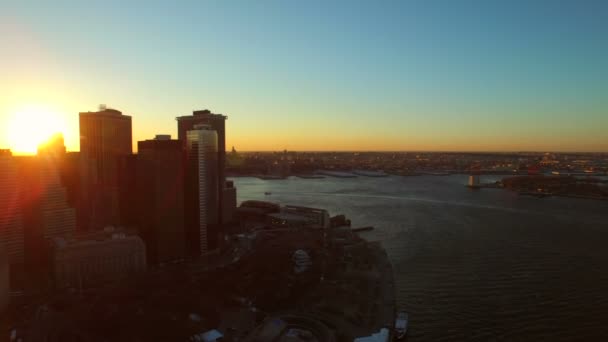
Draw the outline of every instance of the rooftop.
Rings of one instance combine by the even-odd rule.
[[[275,218],[281,220],[292,222],[299,222],[306,223],[310,220],[308,217],[300,215],[287,212],[280,212],[278,213],[272,213],[267,215],[270,217]]]
[[[203,117],[215,119],[223,119],[223,120],[227,119],[227,116],[222,114],[214,113],[207,109],[203,109],[205,110],[195,110],[192,115],[180,116],[176,118],[178,121],[185,120],[194,120]]]
[[[115,109],[108,108],[107,108],[94,112],[89,111],[87,112],[81,112],[80,115],[91,116],[102,116],[121,117],[125,117],[130,118],[130,116],[122,115],[124,114],[120,111]]]
[[[156,135],[154,139],[155,140],[159,141],[160,140],[162,141],[171,140],[171,135],[165,134],[158,134],[160,135]]]

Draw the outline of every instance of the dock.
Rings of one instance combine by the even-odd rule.
[[[358,176],[352,173],[339,171],[333,171],[321,170],[316,172],[318,174],[332,177],[341,178],[355,178]]]
[[[286,177],[270,175],[258,175],[256,177],[262,180],[282,180],[286,179]]]
[[[377,171],[359,170],[355,170],[351,172],[356,175],[370,177],[387,177],[390,176],[386,173],[382,171]]]
[[[322,179],[326,178],[325,176],[317,174],[298,174],[294,176],[299,178],[306,179]]]

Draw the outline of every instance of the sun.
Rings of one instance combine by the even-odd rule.
[[[8,122],[7,133],[9,144],[12,151],[18,154],[35,154],[39,145],[47,140],[55,134],[59,133],[64,134],[66,131],[66,125],[63,116],[57,111],[49,106],[39,105],[26,105],[19,108],[12,112]]]

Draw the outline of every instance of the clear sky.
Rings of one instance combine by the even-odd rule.
[[[69,150],[78,150],[78,111],[95,110],[101,102],[133,117],[134,141],[152,137],[157,133],[176,134],[176,117],[204,107],[227,115],[227,146],[245,150],[509,150],[608,151],[608,1],[431,1],[186,1],[0,1],[0,147],[18,148],[16,132],[38,141],[54,122],[64,134]],[[35,111],[48,114],[53,120],[15,118]]]

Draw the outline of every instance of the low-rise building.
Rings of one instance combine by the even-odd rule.
[[[73,287],[93,287],[145,271],[146,267],[146,253],[145,244],[138,235],[129,235],[121,231],[113,229],[105,229],[105,231],[79,235],[74,240],[54,239],[54,252],[53,256],[55,284],[58,288]]]
[[[248,222],[265,223],[267,220],[267,215],[271,213],[277,213],[281,211],[280,205],[275,203],[263,201],[252,200],[248,200],[242,202],[236,211],[237,216],[241,223]]]
[[[274,213],[268,214],[268,224],[273,227],[282,228],[298,228],[302,227],[319,228],[330,228],[330,217],[327,210],[321,209],[304,207],[287,205],[287,206],[282,207],[279,213]]]
[[[267,223],[273,228],[304,228],[310,226],[310,221],[307,217],[300,215],[290,213],[286,212],[281,212],[277,213],[272,213],[267,215]]]

